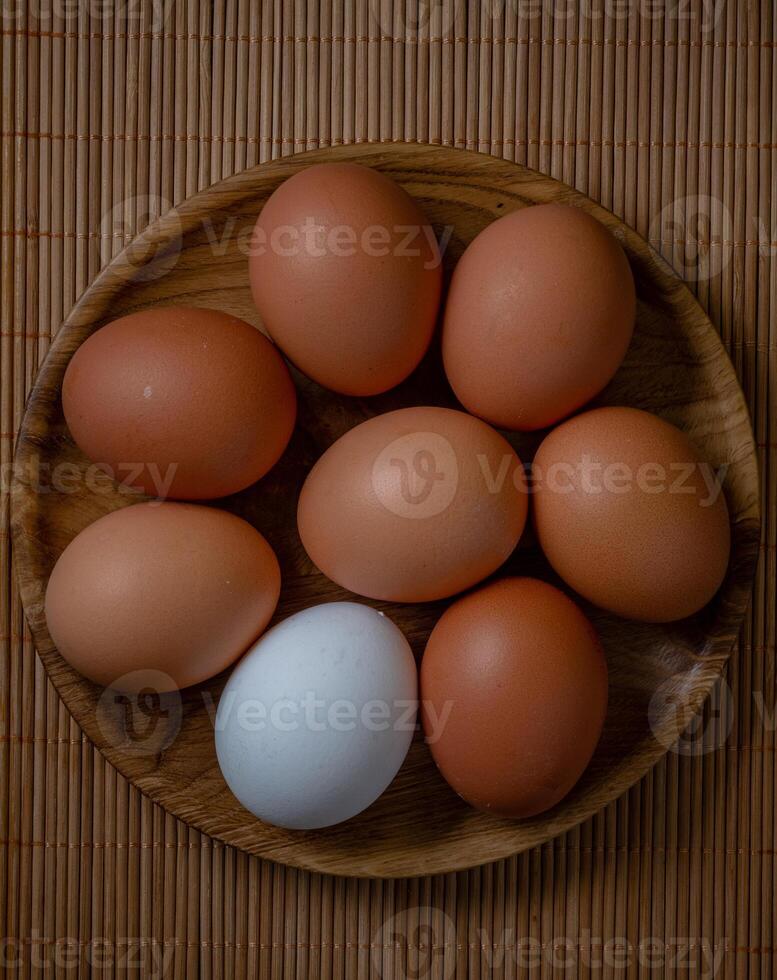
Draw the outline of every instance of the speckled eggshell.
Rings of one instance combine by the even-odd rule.
[[[108,323],[88,338],[74,354],[64,376],[62,395],[65,418],[75,442],[90,459],[106,468],[117,481],[139,488],[151,496],[184,499],[216,498],[242,490],[263,476],[281,456],[291,436],[296,416],[296,394],[288,369],[277,349],[258,329],[235,317],[215,310],[164,305],[137,312]]]
[[[534,515],[538,539],[554,570],[578,593],[596,605],[624,617],[653,622],[677,621],[698,611],[712,599],[725,577],[730,551],[730,526],[726,502],[715,469],[703,462],[685,433],[651,413],[628,407],[606,407],[581,414],[553,430],[541,444],[534,460]]]
[[[109,513],[81,531],[60,555],[48,582],[45,607],[48,630],[61,655],[80,672],[98,684],[136,693],[148,682],[158,691],[188,687],[220,672],[237,659],[267,626],[279,598],[280,572],[275,554],[262,535],[244,520],[222,510],[190,504],[149,502],[134,505]]]
[[[350,162],[313,165],[286,180],[269,198],[257,220],[248,264],[253,297],[267,331],[292,362],[309,377],[325,387],[347,395],[373,395],[396,386],[415,369],[429,346],[435,325],[441,293],[441,261],[434,232],[420,207],[395,181],[380,172]]]
[[[626,255],[615,237],[593,217],[575,207],[551,204],[525,207],[491,223],[472,241],[455,268],[446,304],[442,343],[445,371],[456,396],[468,410],[503,429],[527,431],[548,427],[581,407],[605,387],[619,368],[631,340],[635,319],[635,285]]]
[[[314,564],[335,582],[362,596],[393,601],[426,601],[449,596],[480,581],[501,565],[513,551],[523,531],[527,512],[525,477],[520,461],[509,443],[486,423],[464,413],[441,407],[407,408],[377,416],[350,430],[328,449],[309,473],[298,500],[298,527],[302,542]]]
[[[607,665],[595,631],[577,605],[555,587],[531,578],[506,578],[458,599],[441,617],[430,636],[421,665],[421,700],[424,731],[437,767],[454,790],[476,808],[512,818],[529,817],[548,810],[566,796],[582,775],[597,745],[607,711]]]

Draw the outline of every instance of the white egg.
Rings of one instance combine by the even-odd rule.
[[[216,753],[226,783],[243,806],[265,822],[288,828],[313,830],[350,819],[374,802],[393,780],[406,755],[413,736],[417,706],[417,670],[410,646],[397,626],[384,615],[367,606],[350,602],[335,602],[316,606],[291,616],[261,637],[234,669],[220,700],[215,723]]]

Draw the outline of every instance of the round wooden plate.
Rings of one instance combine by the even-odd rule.
[[[484,155],[436,147],[386,145],[345,147],[298,155],[252,169],[205,190],[145,230],[91,285],[59,332],[33,389],[18,441],[12,504],[16,568],[23,601],[39,654],[63,700],[84,731],[117,769],[152,799],[199,830],[252,853],[297,866],[347,875],[400,876],[445,872],[497,859],[537,845],[567,830],[622,793],[657,761],[699,708],[726,663],[748,601],[759,544],[758,474],[754,443],[745,402],[731,364],[712,325],[690,293],[642,239],[606,211],[564,185],[525,168]],[[47,631],[43,609],[46,582],[59,553],[80,530],[106,512],[136,502],[137,496],[96,475],[68,436],[59,399],[63,373],[75,349],[107,320],[151,305],[183,303],[223,309],[260,326],[248,289],[246,249],[252,225],[266,198],[285,178],[314,162],[358,161],[388,173],[421,202],[443,241],[450,234],[444,257],[448,275],[467,243],[493,219],[529,204],[559,200],[585,209],[609,227],[624,245],[636,278],[639,302],[637,332],[624,366],[598,403],[635,405],[656,412],[686,430],[709,462],[725,469],[725,488],[733,526],[733,553],[727,581],[713,603],[694,619],[667,626],[630,623],[587,609],[603,636],[610,669],[610,703],[604,733],[591,765],[574,791],[552,811],[528,821],[504,820],[470,809],[442,781],[421,738],[417,735],[403,769],[383,797],[360,816],[340,826],[316,832],[292,832],[265,825],[240,807],[225,786],[214,753],[212,716],[225,676],[177,695],[129,700],[87,682],[60,658]],[[260,483],[217,504],[245,517],[266,535],[280,557],[284,580],[276,621],[311,604],[349,596],[313,568],[298,540],[295,521],[296,495],[310,466],[337,437],[363,419],[394,408],[419,404],[455,405],[434,349],[410,380],[384,396],[351,400],[328,393],[295,372],[301,403],[297,431],[281,463]],[[404,630],[418,656],[445,603],[406,606],[375,602]],[[504,570],[554,578],[530,540],[518,548]],[[524,459],[530,458],[539,438],[511,438]]]

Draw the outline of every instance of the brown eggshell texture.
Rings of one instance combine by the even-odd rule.
[[[274,553],[262,535],[244,520],[219,509],[189,504],[152,502],[135,505],[110,513],[84,529],[63,551],[49,579],[45,604],[48,629],[61,655],[77,670],[99,684],[127,691],[142,690],[150,676],[156,690],[173,690],[201,682],[231,665],[264,630],[278,602],[281,573]],[[151,671],[169,675],[163,682]]]
[[[578,409],[604,388],[619,368],[630,342],[635,320],[635,287],[629,264],[619,243],[600,222],[578,208],[552,204],[521,208],[490,224],[473,240],[456,266],[447,300],[443,331],[443,355],[446,374],[457,397],[469,411],[502,428],[525,431],[548,427]]]
[[[633,408],[609,407],[586,412],[562,424],[544,439],[534,459],[534,516],[539,542],[556,572],[582,596],[605,609],[627,618],[655,622],[674,621],[694,614],[711,600],[725,577],[730,551],[729,515],[717,472],[702,460],[683,432],[655,415]]]
[[[427,601],[451,595],[480,581],[502,564],[514,549],[525,525],[527,506],[525,476],[518,457],[506,440],[488,425],[464,413],[444,408],[407,408],[377,416],[347,432],[316,463],[303,486],[297,510],[300,538],[314,564],[334,581],[360,595],[391,601]]]
[[[65,417],[76,444],[91,460],[106,467],[116,480],[138,488],[153,496],[186,499],[214,498],[237,492],[262,477],[282,455],[293,430],[296,414],[296,395],[289,371],[276,347],[256,328],[237,318],[215,310],[172,306],[151,308],[111,322],[94,333],[73,355],[64,377],[62,397]]]
[[[456,601],[440,618],[429,639],[421,665],[422,720],[427,741],[442,775],[459,795],[477,808],[510,817],[530,817],[557,804],[579,780],[597,745],[605,718],[607,701],[607,665],[594,629],[575,603],[551,585],[529,578],[508,578],[491,584]]]
[[[414,370],[428,348],[434,329],[442,289],[440,256],[432,228],[419,206],[397,183],[381,173],[357,164],[315,164],[291,177],[272,194],[257,220],[248,267],[254,301],[269,334],[298,368],[321,385],[347,395],[372,395],[395,386]]]

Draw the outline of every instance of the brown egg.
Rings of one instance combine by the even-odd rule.
[[[252,293],[264,324],[273,339],[298,368],[321,385],[347,395],[373,395],[397,385],[415,369],[430,344],[438,311],[441,287],[441,262],[435,235],[420,207],[396,182],[376,171],[350,162],[313,165],[286,180],[269,198],[256,223],[249,264]]]
[[[335,582],[363,596],[392,601],[426,601],[448,596],[477,583],[500,566],[515,548],[524,527],[527,510],[525,475],[519,459],[505,439],[485,423],[466,414],[448,409],[428,407],[403,409],[372,418],[344,434],[316,463],[303,486],[298,507],[299,537],[313,562]]]
[[[264,630],[278,602],[281,575],[275,554],[262,535],[244,520],[219,509],[189,504],[152,502],[134,505],[108,514],[84,529],[63,551],[50,577],[44,602],[49,633],[62,656],[77,670],[99,684],[136,692],[151,682],[157,691],[179,689],[202,681],[231,665]]]
[[[443,614],[431,634],[421,664],[421,697],[423,729],[435,762],[451,787],[474,807],[509,817],[530,817],[557,804],[575,785],[589,762],[600,736],[607,707],[607,665],[594,629],[575,603],[551,585],[531,578],[507,578],[460,598]]]
[[[514,211],[485,228],[468,247],[455,269],[446,305],[442,342],[445,371],[455,394],[469,411],[502,428],[526,431],[548,427],[578,409],[605,387],[620,366],[631,339],[635,318],[635,288],[629,264],[619,243],[597,220],[576,207],[543,204]]]
[[[169,306],[156,307],[120,318],[99,329],[77,349],[64,375],[62,399],[65,417],[76,444],[93,461],[102,465],[116,480],[155,496],[185,499],[214,498],[237,492],[259,479],[275,464],[289,441],[296,417],[296,396],[289,372],[279,352],[259,330],[235,317],[215,310]]]
[[[718,475],[710,465],[703,462],[686,436],[674,426],[652,414],[632,408],[610,407],[586,412],[564,423],[545,438],[536,454],[533,471],[535,524],[540,544],[556,572],[583,597],[609,611],[628,618],[654,622],[674,621],[695,613],[710,601],[723,581],[729,559],[730,543],[729,517]]]

